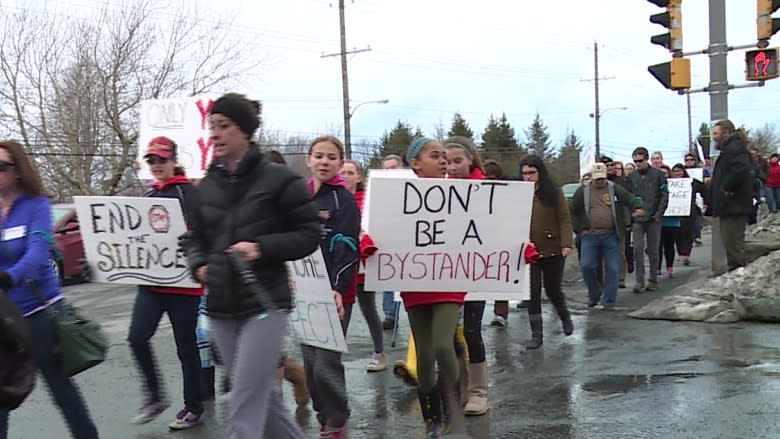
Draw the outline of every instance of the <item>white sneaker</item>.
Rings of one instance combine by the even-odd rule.
[[[387,361],[386,357],[384,353],[374,353],[368,363],[367,370],[369,372],[376,372],[381,371],[386,369],[387,365]]]
[[[507,318],[506,320],[503,316],[497,315],[495,315],[493,321],[491,322],[491,326],[501,327],[505,327],[508,325]]]

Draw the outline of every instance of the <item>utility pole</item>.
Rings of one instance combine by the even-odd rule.
[[[350,110],[349,89],[347,59],[347,55],[370,51],[371,47],[364,49],[347,51],[346,46],[345,2],[345,0],[339,0],[340,41],[340,52],[331,54],[322,54],[321,58],[340,56],[342,75],[342,88],[343,110],[345,157],[351,159],[352,150],[351,145],[351,126],[350,121],[351,117]]]
[[[594,79],[583,79],[582,81],[594,81],[595,105],[593,116],[595,123],[595,160],[597,163],[600,159],[600,122],[601,116],[599,96],[599,80],[605,80],[614,79],[614,76],[610,77],[599,77],[599,73],[598,68],[599,64],[598,55],[598,45],[597,41],[594,41]]]
[[[347,159],[351,159],[351,133],[350,112],[349,95],[348,74],[346,54],[346,36],[345,13],[345,0],[339,0],[340,39],[340,57],[342,73],[342,89],[345,147],[345,155]]]
[[[595,110],[594,114],[595,126],[595,160],[597,163],[600,159],[600,117],[601,119],[599,101],[599,84],[598,61],[598,45],[596,41],[594,41],[594,79],[595,101]]]
[[[687,106],[688,124],[688,146],[689,144],[688,153],[695,153],[695,146],[693,137],[692,124],[691,98],[689,93],[686,93]]]
[[[727,57],[728,49],[726,33],[726,17],[725,0],[709,0],[709,40],[710,82],[708,88],[710,96],[710,120],[713,125],[717,120],[728,119],[728,96],[729,86],[727,76]],[[720,223],[719,218],[713,218],[712,233],[712,271],[716,274],[726,273],[727,269],[727,264],[724,245],[720,233]],[[710,146],[713,170],[717,159],[715,154],[717,146],[712,142]]]

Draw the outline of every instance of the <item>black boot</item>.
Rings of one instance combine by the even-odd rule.
[[[568,336],[572,335],[574,331],[574,326],[571,317],[570,313],[567,307],[564,305],[561,309],[557,311],[562,323],[562,328],[565,335]]]
[[[422,392],[418,387],[418,396],[422,413],[426,426],[426,438],[439,438],[443,433],[444,428],[443,424],[442,401],[440,391],[438,385],[427,392]]]
[[[215,399],[215,367],[213,366],[209,368],[201,368],[201,397],[202,401],[211,401]]]
[[[543,344],[543,337],[542,314],[529,314],[529,321],[531,328],[532,334],[532,338],[525,344],[526,350],[535,350],[540,348]]]

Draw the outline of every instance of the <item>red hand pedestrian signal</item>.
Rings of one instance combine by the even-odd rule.
[[[758,73],[760,71],[763,76],[766,76],[771,63],[771,59],[767,56],[765,51],[761,51],[754,59],[754,70]]]
[[[770,79],[778,77],[778,48],[769,48],[765,49],[746,51],[746,79],[757,81]]]

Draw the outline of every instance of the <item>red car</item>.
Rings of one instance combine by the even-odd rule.
[[[62,261],[57,263],[57,272],[62,280],[81,279],[81,269],[78,260],[86,257],[85,253],[79,224],[74,204],[54,204],[52,207],[52,215],[55,244],[63,256]]]

